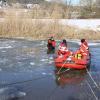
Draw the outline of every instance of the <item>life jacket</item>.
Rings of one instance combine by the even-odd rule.
[[[84,55],[88,55],[89,53],[89,48],[87,42],[85,42],[81,44],[79,49],[81,54]]]
[[[52,46],[55,47],[56,45],[56,43],[53,39],[52,41]]]
[[[80,53],[76,53],[74,57],[78,59],[82,59],[82,54]]]
[[[64,53],[68,52],[68,48],[66,47],[64,43],[61,43],[58,48],[58,49],[62,54],[66,54]]]

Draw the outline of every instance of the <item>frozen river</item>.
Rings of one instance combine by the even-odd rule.
[[[53,54],[51,54],[47,55],[46,41],[32,41],[13,39],[0,39],[0,100],[100,100],[100,43],[98,42],[91,42],[89,43],[92,56],[91,61],[91,65],[88,74],[85,69],[81,71],[75,70],[70,70],[60,76],[55,75],[56,70],[54,66],[53,58]],[[75,51],[78,47],[78,42],[74,41],[69,41],[68,44],[71,49]]]

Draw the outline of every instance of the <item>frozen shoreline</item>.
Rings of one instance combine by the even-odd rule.
[[[65,25],[68,25],[78,27],[83,29],[87,29],[96,31],[100,31],[100,19],[75,19],[77,20],[73,19],[67,20],[63,19],[62,18],[60,22]]]
[[[63,25],[67,25],[72,26],[78,28],[91,30],[96,31],[100,31],[100,19],[32,19],[33,21],[37,21],[35,20],[40,21],[44,23],[46,22],[46,24],[54,22],[58,21],[57,22]]]

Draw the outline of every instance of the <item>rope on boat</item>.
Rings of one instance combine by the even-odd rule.
[[[86,70],[91,79],[96,87],[100,90],[99,86],[98,85],[95,81],[90,73],[86,67]],[[91,91],[93,94],[96,100],[99,100],[97,96],[95,94],[92,88],[88,82],[89,81],[86,81],[91,90]]]
[[[90,73],[86,67],[86,70],[91,79],[97,88],[100,90],[99,86],[98,85],[95,81]]]
[[[64,63],[58,71],[57,74],[60,74],[61,69],[63,68],[66,63],[66,60]]]
[[[99,100],[97,96],[95,94],[93,90],[87,80],[86,81],[90,89],[94,96],[96,100]]]
[[[35,81],[40,79],[47,78],[47,76],[45,77],[41,77],[33,79],[22,81],[11,83],[6,84],[2,85],[2,87],[5,86],[7,86],[19,84],[30,82],[34,80],[35,80]]]
[[[60,74],[61,74],[70,70],[70,68],[66,69],[66,70],[59,73]]]
[[[68,69],[64,71],[58,74],[61,74],[70,70],[71,69]],[[60,77],[58,77],[58,80],[60,80]]]

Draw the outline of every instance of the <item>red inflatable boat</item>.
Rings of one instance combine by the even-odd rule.
[[[90,55],[87,56],[75,57],[75,55],[71,56],[68,56],[67,54],[63,56],[57,56],[59,57],[55,58],[55,66],[58,68],[67,68],[78,69],[82,69],[87,68],[88,65],[89,67],[90,63]]]

